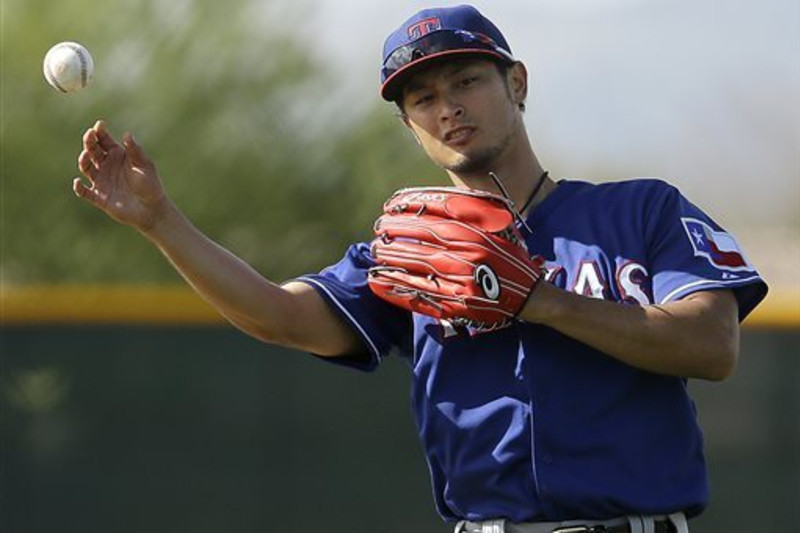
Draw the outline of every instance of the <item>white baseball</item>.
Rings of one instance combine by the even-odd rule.
[[[62,42],[52,46],[45,56],[43,66],[44,77],[51,86],[64,93],[74,92],[85,87],[92,78],[94,70],[94,62],[88,50],[80,44],[73,42]]]

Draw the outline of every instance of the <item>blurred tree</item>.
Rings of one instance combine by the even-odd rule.
[[[430,183],[431,169],[383,104],[354,121],[342,104],[325,114],[320,111],[331,91],[329,75],[304,46],[300,32],[306,2],[241,0],[229,2],[201,1],[118,0],[105,3],[87,1],[3,0],[1,113],[0,269],[5,283],[72,282],[175,282],[178,278],[160,255],[133,231],[121,228],[72,196],[70,189],[82,133],[98,118],[104,118],[118,138],[126,129],[134,132],[156,162],[171,196],[198,226],[272,278],[281,279],[317,269],[338,259],[349,241],[371,238],[370,227],[386,196],[411,176]],[[92,51],[97,69],[90,88],[64,96],[45,85],[40,62],[49,47],[61,40],[79,41]]]

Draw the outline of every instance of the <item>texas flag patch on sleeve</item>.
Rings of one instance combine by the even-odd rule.
[[[694,251],[695,256],[703,257],[718,269],[729,271],[753,271],[754,267],[745,257],[736,239],[727,232],[714,230],[711,226],[704,222],[693,218],[681,218],[683,224]]]

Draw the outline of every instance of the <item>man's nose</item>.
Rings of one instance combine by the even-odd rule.
[[[460,101],[452,96],[448,95],[443,98],[442,99],[441,118],[444,120],[452,118],[459,119],[465,114],[465,110]]]

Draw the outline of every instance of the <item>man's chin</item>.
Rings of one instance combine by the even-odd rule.
[[[494,157],[489,157],[486,154],[482,157],[474,157],[464,156],[441,166],[445,169],[456,174],[487,174],[494,169]]]

